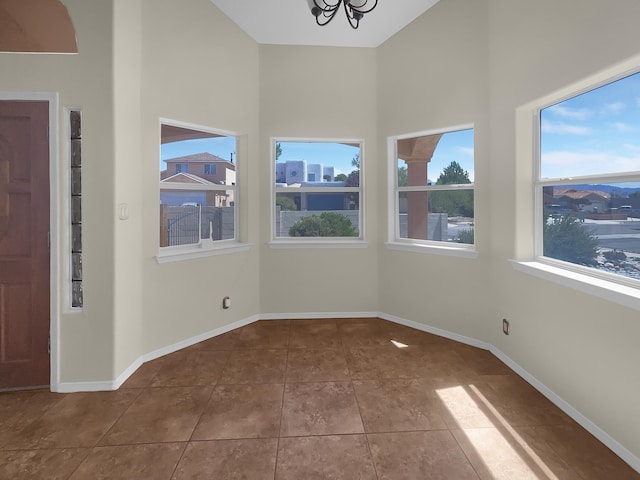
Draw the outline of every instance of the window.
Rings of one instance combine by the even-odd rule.
[[[303,243],[345,244],[363,243],[362,212],[362,180],[361,176],[362,142],[357,140],[313,141],[295,140],[275,140],[273,144],[274,169],[273,210],[273,244]]]
[[[229,247],[237,241],[237,203],[238,199],[237,166],[233,161],[238,136],[229,132],[164,120],[161,125],[160,171],[159,175],[160,197],[160,228],[159,239],[160,253],[157,260],[175,255],[179,259],[190,252],[214,251]],[[217,176],[215,181],[205,178],[212,170]]]
[[[539,160],[535,182],[536,192],[536,255],[542,260],[586,274],[640,287],[640,136],[640,72],[593,87],[539,108]]]
[[[83,307],[82,241],[82,180],[81,176],[82,168],[82,114],[80,110],[69,110],[70,169],[71,188],[70,207],[71,233],[71,305],[74,309]]]
[[[401,248],[409,246],[438,247],[446,246],[451,251],[474,251],[474,152],[473,129],[469,127],[457,127],[451,129],[441,130],[390,138],[390,174],[393,211],[391,216],[389,248]]]
[[[214,164],[205,164],[204,167],[204,174],[213,175],[217,174],[216,173],[216,165]]]

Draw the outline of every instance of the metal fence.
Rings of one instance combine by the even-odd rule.
[[[210,238],[214,240],[233,239],[235,235],[234,224],[234,207],[191,206],[193,205],[176,206],[161,205],[160,233],[161,233],[160,243],[161,247],[170,246],[196,244],[202,239]]]

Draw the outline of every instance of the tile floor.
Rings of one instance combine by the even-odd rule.
[[[465,479],[640,479],[639,475],[488,352],[379,319],[260,321],[143,365],[117,392],[59,394],[37,391],[0,394],[0,478],[13,480],[186,479],[368,480]]]

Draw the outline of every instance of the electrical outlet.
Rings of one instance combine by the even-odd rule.
[[[510,324],[508,320],[507,319],[503,319],[502,326],[503,332],[505,335],[509,335],[510,333]]]
[[[230,298],[230,297],[226,296],[228,297],[224,297],[223,300],[222,305],[223,309],[229,309],[231,305]]]

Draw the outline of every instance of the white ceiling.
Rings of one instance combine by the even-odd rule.
[[[359,47],[377,47],[431,7],[440,0],[379,0],[376,8],[362,19],[357,30],[351,29],[342,7],[330,24],[323,27],[317,25],[309,7],[309,0],[211,0],[220,10],[257,42],[261,44],[336,46]]]

